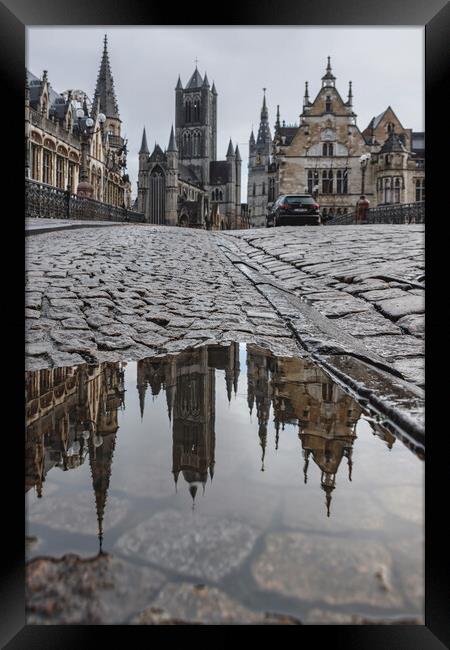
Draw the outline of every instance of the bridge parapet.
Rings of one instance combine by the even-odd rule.
[[[425,223],[425,201],[421,202],[417,202],[405,204],[392,204],[379,206],[369,209],[364,220],[360,223],[371,223],[402,224]],[[358,226],[356,212],[352,212],[337,216],[325,223],[325,225],[343,225],[354,224]]]

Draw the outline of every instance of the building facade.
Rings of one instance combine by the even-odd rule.
[[[92,199],[119,207],[131,207],[131,185],[126,171],[126,142],[121,135],[121,124],[107,47],[107,37],[105,36],[100,68],[92,102],[84,91],[72,89],[58,94],[52,87],[48,79],[47,70],[40,79],[27,70],[26,77],[25,130],[26,178],[76,194],[80,179],[81,157],[81,130],[88,118],[93,119],[92,136],[87,144],[87,169],[89,182],[93,189]],[[98,118],[102,112],[107,118],[103,124]],[[83,109],[83,117],[77,118],[78,109]]]
[[[353,104],[352,82],[350,80],[346,100],[339,94],[329,58],[318,94],[310,101],[308,82],[306,82],[302,110],[298,124],[280,123],[280,114],[278,105],[274,134],[269,151],[268,142],[270,135],[268,131],[267,112],[264,99],[257,143],[252,132],[250,138],[248,202],[252,206],[250,220],[253,227],[265,226],[265,217],[273,202],[279,195],[290,193],[312,193],[320,205],[324,218],[353,211],[360,196],[364,193],[372,207],[394,203],[407,203],[425,200],[424,133],[416,133],[404,127],[390,106],[378,116],[373,118],[366,129],[361,132],[357,124]]]
[[[203,79],[196,68],[185,88],[179,76],[175,90],[175,129],[171,129],[168,147],[164,152],[157,143],[151,155],[148,148],[145,127],[139,152],[139,167],[137,209],[145,214],[147,221],[151,223],[211,229],[242,228],[246,222],[241,216],[241,158],[238,146],[234,149],[231,138],[225,160],[217,162],[217,93],[214,82],[211,88],[206,73]]]

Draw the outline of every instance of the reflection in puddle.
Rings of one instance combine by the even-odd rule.
[[[421,564],[421,510],[422,466],[414,455],[374,419],[310,360],[277,357],[253,345],[228,347],[210,346],[133,363],[107,363],[27,372],[26,491],[28,495],[28,535],[39,540],[27,550],[30,558],[43,555],[59,557],[69,552],[85,556],[93,553],[92,536],[97,534],[99,552],[103,552],[105,533],[108,537],[108,549],[132,567],[144,564],[162,572],[157,579],[173,586],[183,580],[217,583],[230,596],[253,612],[263,609],[323,620],[352,612],[381,616],[422,615],[423,587],[418,567],[415,600],[407,591],[411,584],[411,565]],[[340,582],[332,598],[319,599],[323,559],[319,553],[334,543],[355,545],[354,551],[328,580]],[[373,568],[374,587],[361,587],[351,557],[367,559],[355,568],[364,574]],[[397,583],[379,588],[377,575],[387,571]],[[302,586],[307,564],[317,564],[315,574],[308,577],[310,592]],[[419,541],[408,551],[400,547],[406,533]],[[288,571],[281,558],[273,557],[274,549],[294,564]],[[136,614],[150,605],[149,601],[136,604]],[[267,566],[277,566],[277,579],[268,572]],[[182,493],[191,495],[189,509]],[[196,505],[202,494],[201,512]],[[345,579],[345,597],[340,593]],[[310,543],[309,557],[303,554]]]

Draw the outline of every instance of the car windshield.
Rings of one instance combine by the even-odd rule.
[[[308,205],[314,204],[315,202],[313,198],[309,196],[288,196],[285,198],[285,202],[289,204],[296,204],[300,203]]]

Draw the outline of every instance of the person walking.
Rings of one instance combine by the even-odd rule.
[[[370,202],[366,199],[365,195],[361,195],[356,205],[356,223],[359,224],[366,223],[367,217],[367,211],[368,213]]]

